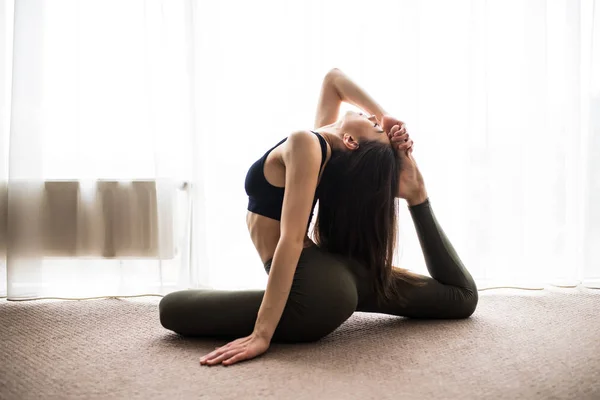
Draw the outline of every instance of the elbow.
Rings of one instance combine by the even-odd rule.
[[[324,81],[325,83],[329,83],[333,84],[333,83],[337,77],[338,78],[341,74],[342,76],[342,72],[340,69],[336,68],[331,68],[333,69],[329,70],[325,76]]]
[[[277,244],[276,251],[277,254],[285,254],[292,257],[299,257],[303,250],[304,246],[304,237],[300,237],[299,235],[293,233],[291,234],[282,234]]]
[[[278,247],[284,247],[290,249],[297,249],[302,250],[304,245],[304,235],[301,236],[296,234],[286,234],[281,236],[278,243]]]

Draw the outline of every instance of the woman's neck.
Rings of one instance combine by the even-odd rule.
[[[339,133],[339,129],[336,122],[332,124],[324,126],[314,130],[316,132],[320,134],[324,138],[331,148],[333,150],[338,150],[343,148],[343,143],[341,137]]]

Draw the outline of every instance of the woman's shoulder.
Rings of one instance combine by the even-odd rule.
[[[288,137],[284,145],[285,149],[282,149],[284,153],[289,152],[298,152],[302,153],[306,152],[310,152],[320,148],[319,142],[315,134],[308,130],[298,130],[292,132]]]
[[[282,154],[283,158],[288,157],[292,154],[296,155],[295,159],[301,159],[305,162],[309,159],[313,159],[323,167],[324,163],[327,161],[329,152],[328,145],[321,135],[316,132],[309,130],[298,130],[291,133],[286,141],[285,146],[282,150]]]
[[[312,140],[315,136],[313,132],[309,130],[296,130],[291,133],[288,137],[289,141],[293,140],[302,142],[305,141],[312,141]]]

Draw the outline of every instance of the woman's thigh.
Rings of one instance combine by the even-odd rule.
[[[274,336],[274,340],[299,342],[316,340],[332,332],[351,316],[357,307],[358,297],[355,278],[346,265],[339,259],[321,250],[316,246],[312,246],[303,250],[298,263],[287,303]],[[269,272],[271,263],[266,263],[265,270]]]

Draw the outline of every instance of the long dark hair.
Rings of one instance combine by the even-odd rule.
[[[325,250],[357,261],[367,268],[379,303],[387,300],[398,299],[402,302],[407,301],[402,293],[403,284],[417,284],[421,281],[418,276],[408,270],[392,266],[397,234],[397,220],[396,195],[398,189],[401,160],[394,149],[389,145],[374,141],[367,141],[359,143],[359,148],[354,151],[335,151],[324,170],[319,188],[319,202],[318,213],[314,231],[315,242]]]

